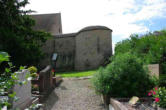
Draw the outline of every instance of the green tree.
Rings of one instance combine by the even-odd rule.
[[[35,22],[28,14],[33,11],[30,10],[26,11],[21,9],[27,4],[28,4],[28,0],[0,0],[0,46],[0,50],[8,52],[11,56],[11,60],[16,66],[25,65],[37,65],[37,64],[44,55],[41,50],[42,45],[44,44],[47,39],[51,36],[49,33],[41,31],[37,31],[33,29],[34,24],[35,26]]]
[[[125,52],[130,52],[138,57],[142,59],[142,61],[146,64],[153,64],[157,63],[161,64],[162,69],[163,71],[161,72],[166,74],[166,41],[166,30],[160,30],[157,35],[153,33],[148,33],[145,35],[141,37],[138,37],[138,35],[131,35],[129,39],[124,40],[118,43],[117,44],[115,48],[115,55],[122,54],[127,53]]]

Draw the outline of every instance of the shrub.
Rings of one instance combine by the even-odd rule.
[[[100,69],[95,73],[93,79],[92,77],[92,82],[98,94],[99,93],[104,94],[105,95],[110,93],[110,86],[111,82],[110,79],[111,81],[110,74],[105,73],[105,69],[101,67],[102,68],[98,68]]]
[[[29,73],[36,73],[37,72],[37,68],[34,66],[32,66],[27,69],[31,72]]]
[[[153,87],[153,91],[152,89],[148,94],[150,97],[152,95],[154,98],[156,104],[160,107],[166,108],[166,88],[164,87],[158,87],[160,88],[155,87],[154,89]]]
[[[37,78],[38,76],[37,72],[37,68],[34,66],[29,67],[28,69],[30,73],[32,78]]]
[[[166,74],[160,74],[159,79],[159,86],[166,86]]]
[[[133,55],[129,53],[124,53],[126,54],[120,54],[115,57],[114,58],[112,62],[113,63],[108,64],[106,68],[105,69],[101,68],[94,76],[93,81],[94,86],[97,92],[102,93],[100,94],[105,94],[109,95],[113,97],[122,97],[141,96],[146,96],[147,91],[154,87],[155,83],[155,80],[149,76],[148,72],[143,66],[143,64],[140,59]]]

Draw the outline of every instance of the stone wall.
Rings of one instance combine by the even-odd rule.
[[[79,70],[86,70],[95,69],[102,65],[109,59],[112,54],[112,30],[109,29],[109,28],[102,26],[90,26],[92,27],[87,27],[83,29],[77,33],[65,34],[56,35],[54,38],[55,39],[54,44],[54,52],[58,54],[58,55],[56,63],[56,70],[59,71]]]
[[[32,15],[30,16],[36,20],[36,24],[34,28],[34,29],[39,30],[43,30],[47,32],[50,32],[53,36],[53,38],[49,39],[45,44],[42,49],[43,51],[46,55],[44,59],[42,59],[39,66],[44,69],[47,65],[49,65],[53,63],[51,60],[53,53],[57,53],[58,54],[58,58],[56,63],[56,68],[59,72],[59,70],[65,71],[72,70],[82,70],[95,69],[104,64],[106,60],[110,59],[109,58],[112,54],[112,30],[104,26],[92,26],[84,28],[77,33],[66,34],[62,34],[62,29],[61,16],[60,12],[55,14],[46,14]]]
[[[97,27],[99,28],[94,27],[90,27],[90,29],[84,29],[80,31],[76,37],[76,47],[75,64],[75,70],[84,70],[95,69],[102,65],[105,61],[109,59],[109,58],[112,54],[112,40],[111,35],[112,31],[109,29],[105,27]]]
[[[51,61],[52,63],[51,59],[54,52],[54,45],[55,47],[54,42],[54,38],[53,37],[49,39],[48,39],[45,44],[42,48],[43,54],[44,52],[44,60],[43,58],[39,64],[40,68],[42,69],[46,67],[47,65],[51,65]]]
[[[74,66],[75,52],[75,34],[64,34],[62,35],[57,35],[55,38],[55,47],[54,52],[58,54],[57,60],[56,63],[56,70],[60,71],[64,71],[65,69],[65,71],[74,70]]]
[[[32,18],[36,21],[36,25],[34,27],[35,30],[40,30],[44,31],[43,30],[52,34],[52,38],[48,39],[42,48],[42,50],[45,54],[45,58],[41,60],[40,64],[39,65],[40,68],[42,69],[46,67],[46,66],[51,64],[51,58],[54,52],[54,41],[53,36],[57,35],[58,34],[62,34],[62,30],[61,15],[60,13],[55,13],[57,14],[43,14],[31,15]]]

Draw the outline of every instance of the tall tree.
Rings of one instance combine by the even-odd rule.
[[[138,35],[131,35],[130,38],[117,43],[116,47],[115,48],[115,55],[127,53],[125,52],[131,52],[131,53],[136,55],[136,56],[140,57],[145,64],[156,64],[156,63],[160,64],[162,69],[162,73],[166,74],[166,30],[162,30],[157,32],[159,34],[153,33],[147,33],[146,35],[138,37]]]
[[[4,51],[8,52],[11,56],[11,59],[14,64],[18,66],[23,65],[37,65],[37,64],[44,55],[41,50],[42,45],[44,44],[47,39],[51,36],[49,33],[42,31],[37,31],[33,29],[34,24],[35,26],[35,22],[28,14],[33,11],[29,10],[22,10],[23,8],[24,7],[29,3],[28,0],[0,0],[0,51]]]

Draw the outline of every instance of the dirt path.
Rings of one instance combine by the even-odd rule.
[[[60,86],[55,89],[50,95],[48,99],[45,104],[46,108],[46,110],[105,110],[102,103],[101,98],[99,95],[96,95],[94,89],[93,89],[89,79],[80,80],[76,79],[64,79]]]

